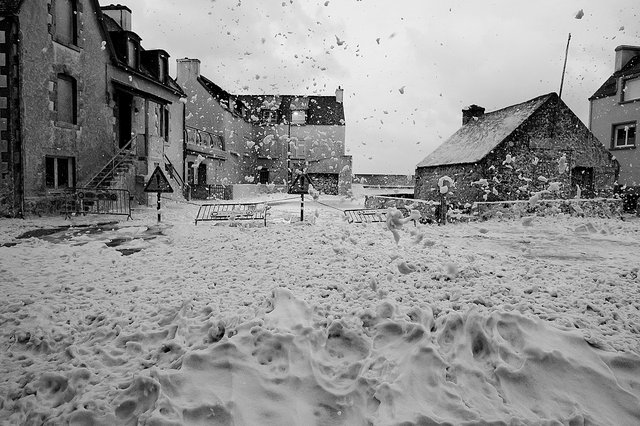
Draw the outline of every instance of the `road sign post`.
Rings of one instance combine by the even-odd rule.
[[[168,180],[164,174],[159,166],[156,167],[145,187],[144,192],[157,192],[157,222],[160,223],[161,221],[161,193],[172,193],[173,190]]]
[[[295,173],[290,173],[292,176],[288,183],[288,194],[301,194],[300,221],[303,222],[304,220],[304,195],[309,193],[309,184],[313,185],[313,181],[306,171],[306,164],[295,171]],[[295,174],[295,178],[292,177]]]

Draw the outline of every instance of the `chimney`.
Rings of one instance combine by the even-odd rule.
[[[473,104],[474,105],[471,105],[467,108],[462,110],[463,117],[462,118],[462,124],[464,125],[468,123],[473,117],[477,117],[478,118],[484,115],[485,110],[486,109],[477,105]]]
[[[344,91],[343,90],[339,85],[335,92],[335,94],[336,102],[341,103],[343,103],[343,95]]]
[[[132,12],[128,7],[123,5],[118,4],[116,5],[110,5],[101,7],[102,13],[108,16],[116,21],[124,31],[131,31],[131,16]]]
[[[201,61],[198,59],[182,58],[184,59],[177,59],[177,75],[176,79],[177,83],[181,85],[185,82],[193,79],[193,80],[197,79],[200,75],[200,67]]]
[[[614,73],[620,70],[634,57],[640,55],[640,46],[621,45],[615,48],[615,64]]]

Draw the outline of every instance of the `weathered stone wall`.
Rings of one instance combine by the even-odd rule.
[[[569,109],[555,97],[552,97],[517,130],[500,143],[496,148],[476,164],[458,165],[418,168],[416,172],[415,198],[435,200],[439,198],[438,180],[445,175],[455,180],[454,188],[447,196],[453,204],[461,205],[480,201],[528,200],[534,193],[548,189],[551,182],[559,182],[559,190],[554,196],[562,199],[576,196],[577,189],[571,180],[571,172],[574,167],[592,167],[594,174],[594,192],[584,191],[583,197],[610,196],[613,191],[618,165],[604,147]],[[566,159],[567,170],[560,172],[559,163],[563,155]],[[486,180],[486,185],[477,184],[481,179]]]
[[[314,189],[324,194],[331,195],[338,195],[338,188],[339,176],[338,174],[322,173],[310,173],[309,176],[312,180]]]
[[[114,120],[113,109],[106,98],[105,64],[110,60],[108,52],[102,45],[104,39],[97,22],[91,1],[78,1],[78,46],[69,46],[55,41],[55,27],[47,24],[55,21],[47,1],[25,1],[20,10],[20,21],[23,28],[21,42],[22,133],[24,166],[24,186],[25,198],[41,197],[49,195],[45,184],[45,156],[75,157],[76,173],[76,182],[83,182],[99,171],[114,152]],[[75,79],[77,92],[76,124],[59,121],[56,110],[58,73],[64,73]]]
[[[422,216],[420,221],[423,223],[436,221],[436,209],[440,203],[435,201],[421,200],[409,198],[403,198],[388,196],[375,195],[369,196],[368,194],[365,198],[365,208],[372,209],[383,209],[391,207],[395,207],[397,208],[404,207],[409,209],[418,210]]]
[[[618,218],[622,215],[622,200],[610,198],[598,198],[592,199],[545,200],[535,203],[531,203],[522,200],[501,202],[480,202],[473,205],[473,213],[481,219],[485,220],[496,217],[511,218],[518,218],[531,215],[542,216],[549,216],[563,214],[572,216],[587,217]]]
[[[532,215],[541,216],[566,215],[584,217],[619,218],[623,211],[623,200],[615,198],[597,198],[595,199],[549,199],[533,203],[523,200],[508,201],[478,202],[468,208],[458,209],[448,206],[447,215],[447,221],[472,220],[487,220],[493,218],[519,218]],[[420,211],[422,223],[433,223],[438,222],[438,209],[441,204],[437,201],[412,199],[376,195],[365,197],[365,208],[377,209],[406,207]]]
[[[23,209],[21,145],[20,140],[20,119],[18,49],[19,30],[17,17],[6,17],[0,21],[0,79],[5,83],[0,85],[0,217],[6,216],[12,217],[21,215]]]
[[[447,176],[451,178],[454,182],[454,186],[446,196],[451,202],[463,204],[471,203],[482,197],[482,193],[477,186],[471,184],[484,176],[481,170],[481,166],[476,164],[468,164],[466,165],[440,166],[436,167],[422,168],[418,169],[416,173],[416,181],[414,193],[416,199],[439,201],[441,195],[438,183],[442,177]]]
[[[415,186],[415,175],[400,175],[378,174],[356,174],[353,178],[361,184],[367,186],[393,187],[404,186]]]

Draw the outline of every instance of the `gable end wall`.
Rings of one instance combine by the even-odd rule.
[[[453,202],[462,204],[483,201],[496,201],[527,199],[534,193],[548,188],[548,183],[538,178],[541,176],[551,182],[558,182],[562,183],[559,197],[564,198],[574,197],[577,189],[571,185],[571,169],[577,166],[594,168],[594,194],[582,194],[593,196],[606,196],[611,194],[617,173],[617,162],[613,160],[602,144],[596,139],[568,107],[562,103],[556,113],[557,98],[551,98],[517,129],[479,162],[474,164],[417,168],[416,174],[415,198],[436,200],[440,198],[438,180],[443,176],[450,176],[455,182],[455,188],[448,198]],[[570,171],[559,174],[558,161],[565,154]],[[484,187],[472,183],[487,178],[488,186]],[[507,154],[516,160],[506,164]]]

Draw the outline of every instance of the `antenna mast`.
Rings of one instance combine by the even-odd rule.
[[[569,46],[571,38],[571,33],[569,33],[567,43],[565,54],[564,63],[561,80],[559,92],[559,98],[561,98],[563,89],[563,85],[566,67],[568,54]]]

